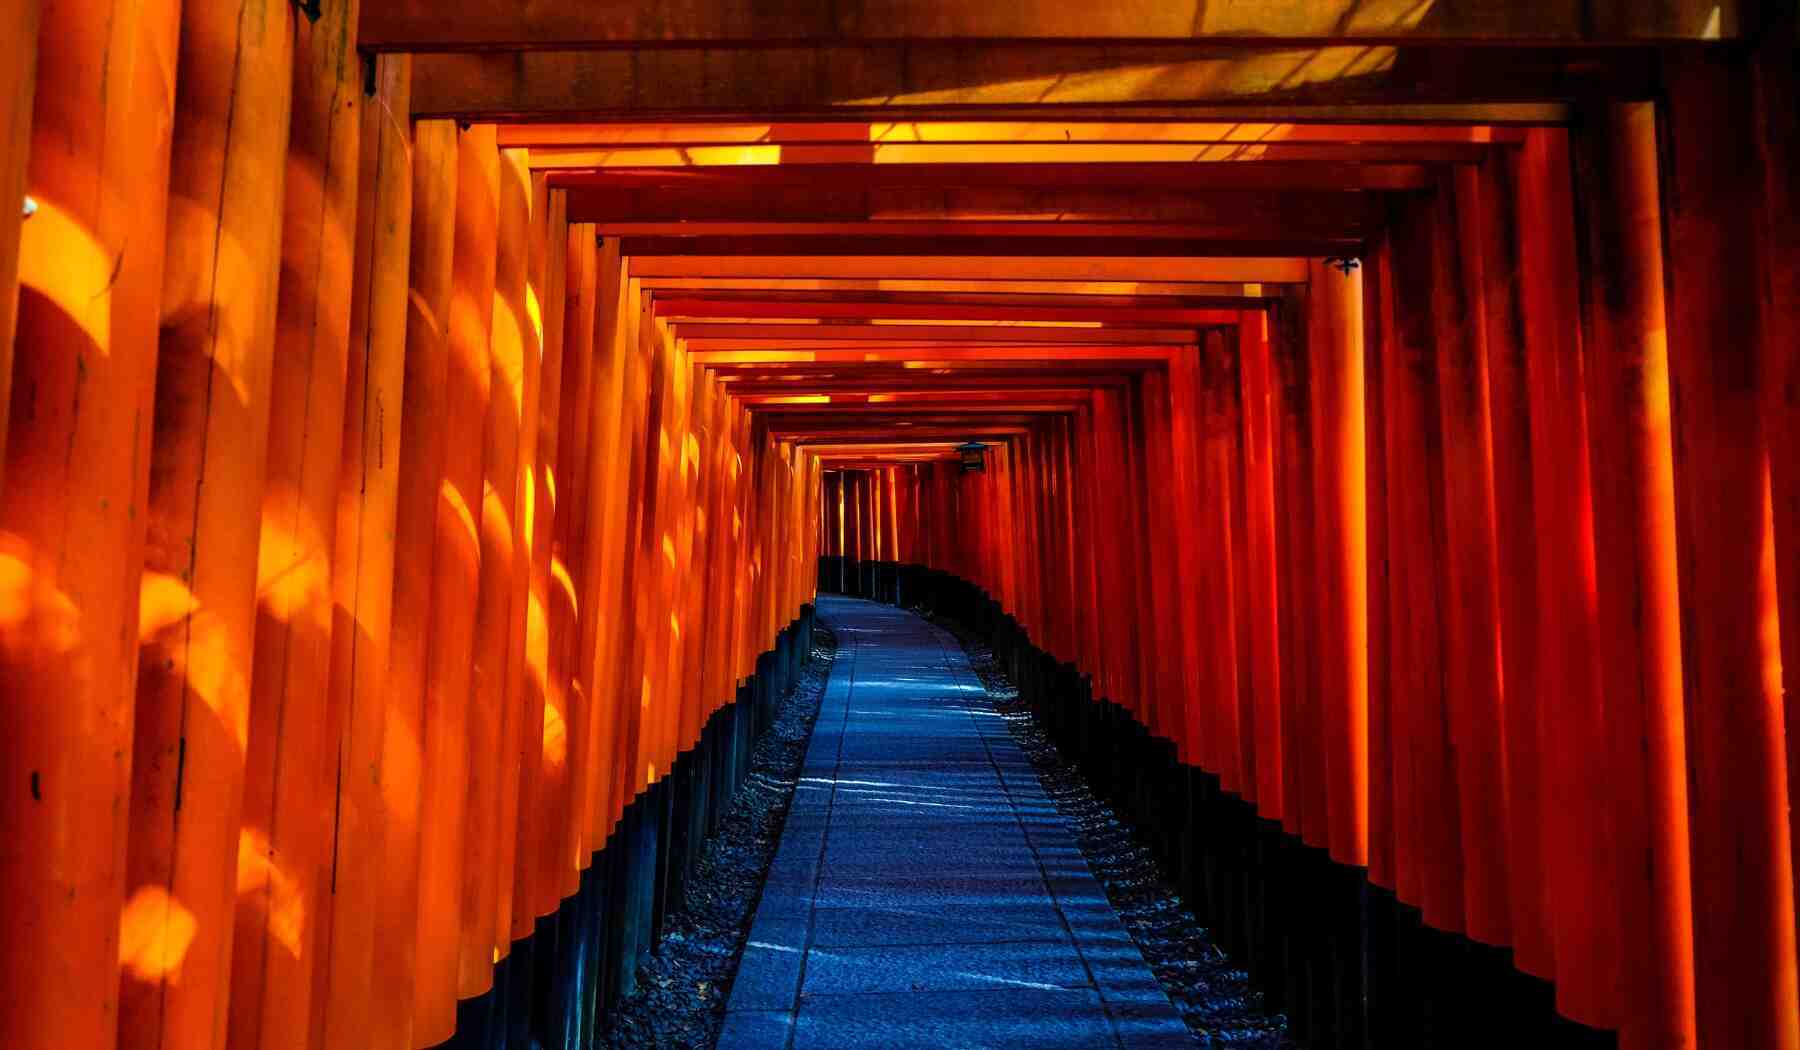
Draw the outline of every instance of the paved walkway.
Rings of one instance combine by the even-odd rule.
[[[781,1048],[1176,1047],[1194,1043],[1089,871],[1068,825],[1045,794],[953,637],[904,610],[857,600],[823,597],[819,615],[837,633],[838,651],[795,794],[730,999],[719,1050],[777,1050]]]

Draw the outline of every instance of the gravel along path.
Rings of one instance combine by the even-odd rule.
[[[1097,798],[1078,771],[1061,757],[984,644],[951,621],[933,620],[959,638],[987,692],[1061,812],[1075,825],[1077,841],[1090,867],[1172,1003],[1182,1015],[1199,1046],[1289,1050],[1296,1045],[1287,1036],[1286,1018],[1264,1012],[1261,994],[1250,986],[1247,973],[1220,949],[1181,901],[1149,850],[1135,840],[1128,825],[1119,820],[1109,805]]]
[[[699,862],[686,910],[670,916],[663,941],[640,967],[637,991],[610,1014],[603,1038],[605,1047],[650,1050],[697,1050],[714,1046],[754,910],[783,825],[837,647],[831,632],[821,624],[815,627],[813,657],[796,687],[782,700],[771,729],[754,749],[750,773]]]

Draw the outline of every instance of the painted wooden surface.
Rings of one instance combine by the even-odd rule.
[[[410,130],[404,118],[409,66],[407,58],[389,56],[378,60],[376,93],[361,104],[361,137],[342,456],[339,467],[332,583],[334,602],[330,691],[337,722],[328,782],[338,785],[329,884],[329,929],[320,933],[311,1046],[318,1050],[360,1037],[375,1025],[377,928],[390,870],[384,758],[390,701],[387,685],[392,651],[403,407],[405,391],[413,180]]]
[[[337,741],[342,736],[341,713],[330,697],[338,487],[343,443],[361,138],[362,70],[351,45],[356,3],[338,3],[318,23],[296,22],[293,92],[281,232],[280,280],[277,294],[267,475],[263,492],[243,809],[239,834],[229,1025],[231,1045],[272,1049],[308,1046],[318,986],[316,957],[329,947],[329,879],[336,814]]]
[[[0,920],[9,932],[0,974],[8,999],[37,1004],[0,1019],[5,1042],[33,1050],[66,1045],[113,1046],[118,1028],[120,963],[155,977],[183,959],[192,926],[168,925],[171,897],[152,888],[142,899],[126,896],[139,624],[152,630],[184,615],[186,588],[143,574],[147,498],[179,22],[178,4],[51,6],[41,20],[26,185],[40,210],[19,232],[17,342],[11,351],[11,399],[0,515],[8,610],[0,643],[0,762],[26,785],[0,794],[13,846],[0,853]],[[124,72],[103,80],[102,67]]]
[[[224,1047],[226,1039],[250,704],[261,509],[267,472],[283,211],[295,34],[289,7],[273,0],[237,10],[195,4],[183,10],[171,168],[144,572],[181,596],[186,608],[142,636],[133,758],[128,894],[159,895],[166,902],[150,936],[170,937],[182,926],[193,930],[178,968],[125,969],[121,982],[120,1047]]]
[[[383,851],[386,873],[376,922],[373,1001],[368,1023],[371,1047],[413,1050],[417,991],[417,944],[420,934],[421,829],[427,818],[421,804],[425,769],[425,698],[430,644],[432,575],[423,569],[433,564],[447,429],[448,312],[450,307],[458,172],[456,130],[451,122],[418,122],[412,130],[412,201],[402,402],[399,411],[400,440],[387,709],[382,762],[382,792],[387,815]]]

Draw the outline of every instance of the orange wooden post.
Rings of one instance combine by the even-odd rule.
[[[1112,631],[1129,634],[1136,629],[1130,618],[1135,606],[1134,575],[1129,572],[1130,560],[1123,551],[1120,538],[1131,535],[1129,512],[1122,484],[1125,480],[1122,408],[1123,396],[1118,390],[1101,390],[1095,399],[1096,475],[1100,496],[1096,516],[1101,535],[1112,539],[1099,541],[1096,570],[1101,602]],[[1140,695],[1138,655],[1135,644],[1124,645],[1102,638],[1101,649],[1110,653],[1105,667],[1106,679],[1096,695],[1135,709],[1135,699]]]
[[[821,518],[822,537],[821,550],[824,556],[833,560],[825,582],[832,590],[843,591],[841,559],[844,555],[844,518],[843,499],[845,474],[841,471],[829,471],[824,474],[823,507]]]
[[[733,399],[727,399],[721,424],[721,466],[724,489],[721,498],[719,529],[721,536],[721,576],[716,585],[723,593],[717,603],[718,620],[711,633],[717,638],[713,645],[719,663],[713,673],[720,705],[732,702],[739,679],[736,644],[741,610],[736,593],[741,579],[741,545],[742,521],[740,507],[742,481],[742,462],[739,450],[739,432],[747,411]]]
[[[1322,746],[1329,834],[1317,840],[1340,863],[1362,868],[1368,864],[1368,571],[1364,413],[1362,280],[1360,268],[1345,272],[1329,262],[1308,260],[1308,357],[1314,444],[1315,524],[1317,543],[1319,657]]]
[[[27,185],[40,210],[19,232],[17,343],[5,332],[14,394],[29,394],[34,410],[8,418],[0,518],[0,571],[8,611],[0,620],[0,763],[30,787],[0,795],[0,818],[11,843],[0,857],[0,927],[8,932],[0,960],[0,997],[30,1007],[0,1012],[0,1043],[23,1050],[114,1045],[118,1019],[117,981],[121,963],[155,977],[185,958],[186,935],[162,922],[171,899],[154,888],[124,915],[126,858],[148,465],[162,280],[178,7],[176,3],[119,5],[52,5],[40,23]],[[186,613],[186,587],[157,578],[142,598],[143,624],[153,630]],[[24,143],[10,138],[8,161],[24,157]]]
[[[1580,269],[1592,275],[1583,304],[1580,382],[1585,385],[1593,533],[1592,609],[1574,605],[1563,612],[1557,637],[1539,636],[1556,669],[1571,672],[1566,685],[1547,696],[1547,723],[1539,732],[1546,762],[1546,852],[1561,859],[1549,872],[1558,1006],[1568,1016],[1592,1025],[1669,1034],[1673,1045],[1692,1044],[1694,1021],[1685,738],[1681,713],[1683,648],[1679,615],[1669,382],[1653,110],[1645,104],[1601,110],[1584,129],[1580,159],[1588,253]],[[1553,173],[1542,180],[1552,230],[1564,214]],[[1586,567],[1564,561],[1555,587],[1568,589],[1571,570]],[[1584,676],[1599,652],[1599,681]],[[1544,165],[1561,160],[1550,143]],[[1615,901],[1616,909],[1594,908],[1592,901]],[[1627,866],[1612,858],[1643,858]]]
[[[1102,537],[1098,514],[1097,440],[1095,419],[1098,397],[1091,393],[1089,399],[1077,407],[1072,444],[1070,480],[1073,509],[1073,537],[1078,545],[1076,554],[1075,589],[1077,604],[1084,610],[1079,634],[1078,661],[1098,694],[1107,676],[1106,648],[1100,636],[1104,613],[1101,608],[1100,555]],[[946,524],[955,522],[959,508],[947,498],[944,513]]]
[[[538,917],[552,913],[561,899],[562,875],[558,861],[560,836],[553,822],[551,802],[566,781],[567,733],[560,701],[552,704],[550,671],[550,622],[561,589],[554,560],[557,521],[561,512],[556,473],[561,412],[568,247],[565,194],[549,191],[546,184],[540,191],[548,194],[549,206],[544,210],[542,230],[535,230],[534,253],[542,252],[540,296],[543,331],[532,482],[531,571],[525,655],[530,723],[538,726],[537,737],[523,742],[529,774],[520,781],[520,869],[514,916],[515,937],[529,933]]]
[[[663,518],[669,498],[669,417],[672,413],[668,356],[646,305],[637,306],[643,312],[638,329],[638,362],[642,371],[638,442],[641,468],[635,494],[639,514],[634,532],[633,619],[638,644],[631,647],[632,657],[626,677],[628,688],[623,705],[632,712],[629,730],[621,740],[625,777],[620,798],[626,805],[651,784],[650,768],[659,724],[656,706],[661,696],[661,677],[666,648],[655,643],[666,640],[667,614],[662,602],[664,579]]]
[[[357,3],[334,4],[319,22],[296,21],[292,122],[287,151],[267,470],[257,576],[259,611],[254,639],[243,811],[237,849],[237,891],[228,1036],[234,1048],[300,1048],[309,1045],[317,954],[330,943],[322,932],[332,850],[340,711],[329,702],[336,513],[342,447],[360,150],[361,71],[351,46]]]
[[[1304,316],[1291,307],[1271,310],[1272,439],[1274,444],[1275,555],[1279,593],[1279,629],[1284,827],[1311,845],[1327,842],[1327,808],[1319,688],[1319,668],[1315,655],[1319,634],[1314,541],[1311,382],[1305,344]]]
[[[258,521],[266,474],[281,228],[281,200],[292,88],[293,16],[287,5],[270,0],[239,10],[191,4],[182,15],[156,398],[145,569],[182,593],[185,609],[143,637],[134,741],[128,891],[134,900],[160,900],[148,937],[192,936],[178,967],[125,965],[121,987],[120,1047],[222,1047],[226,1039],[233,911],[256,608]]]
[[[418,982],[414,1006],[415,1043],[432,1046],[454,1034],[457,997],[480,991],[480,978],[474,967],[461,967],[459,946],[464,938],[462,899],[468,793],[471,662],[479,584],[482,435],[472,424],[486,415],[490,383],[488,339],[492,318],[498,190],[498,156],[491,124],[463,130],[457,137],[457,189],[452,278],[446,336],[445,413],[452,422],[445,434],[442,480],[438,491],[423,732],[424,754],[419,871]]]
[[[1505,738],[1494,509],[1491,416],[1488,393],[1487,326],[1478,173],[1463,164],[1434,199],[1432,213],[1436,268],[1432,316],[1442,454],[1442,511],[1446,560],[1440,565],[1446,706],[1450,717],[1463,852],[1464,930],[1471,938],[1488,944],[1505,945],[1511,941],[1506,811]]]
[[[1527,320],[1521,288],[1527,267],[1554,267],[1566,278],[1570,270],[1543,256],[1521,263],[1518,201],[1510,194],[1518,182],[1520,149],[1484,161],[1476,180],[1480,244],[1469,247],[1481,256],[1493,489],[1495,555],[1503,692],[1508,921],[1515,967],[1547,980],[1554,973],[1546,911],[1538,737],[1543,691],[1537,622],[1548,613],[1538,587],[1539,552],[1532,456],[1533,430],[1528,327],[1540,323],[1573,335],[1574,315],[1544,302]]]
[[[711,697],[706,690],[706,645],[712,510],[710,502],[712,480],[711,435],[715,432],[720,401],[724,399],[709,371],[702,365],[689,364],[690,386],[694,393],[695,407],[690,425],[691,466],[689,525],[691,553],[683,580],[681,656],[679,666],[683,674],[683,703],[675,753],[684,753],[696,743],[710,709]]]
[[[1146,542],[1133,545],[1143,550],[1146,607],[1150,613],[1146,640],[1150,643],[1149,709],[1144,723],[1156,736],[1181,744],[1187,722],[1180,704],[1184,695],[1185,647],[1194,630],[1185,621],[1185,606],[1179,597],[1193,585],[1184,585],[1180,556],[1155,557],[1156,545]],[[1140,470],[1144,510],[1141,535],[1147,541],[1155,535],[1179,535],[1181,517],[1188,508],[1173,498],[1179,482],[1173,449],[1169,374],[1162,370],[1151,370],[1140,378],[1142,424]],[[1027,444],[1025,487],[1032,487]]]
[[[618,757],[607,774],[612,778],[610,821],[617,822],[638,791],[638,747],[644,728],[643,688],[644,646],[636,644],[652,569],[649,533],[653,523],[652,508],[646,501],[646,483],[655,463],[651,457],[652,403],[655,375],[653,345],[644,294],[629,295],[625,310],[624,350],[627,369],[624,379],[622,434],[625,442],[619,453],[630,457],[623,553],[623,598],[618,619],[619,685],[615,738]]]
[[[1175,700],[1179,705],[1179,760],[1224,776],[1229,752],[1221,736],[1226,719],[1226,689],[1230,690],[1230,723],[1236,731],[1235,661],[1221,661],[1222,648],[1234,644],[1231,619],[1218,616],[1220,598],[1229,610],[1229,534],[1218,529],[1221,513],[1229,509],[1229,490],[1212,487],[1202,435],[1211,418],[1202,378],[1211,369],[1213,351],[1223,352],[1217,331],[1202,333],[1193,352],[1176,355],[1169,365],[1169,461],[1175,518],[1172,542],[1175,550],[1197,553],[1184,575],[1185,584],[1175,595],[1181,614],[1181,668]],[[1059,596],[1052,601],[1064,604],[1069,599]],[[1226,586],[1219,590],[1221,572]]]
[[[557,493],[556,540],[552,556],[552,601],[549,620],[549,688],[546,702],[564,726],[565,760],[543,812],[555,841],[557,897],[566,897],[578,891],[580,871],[586,866],[581,810],[591,769],[584,759],[589,736],[589,699],[574,688],[581,615],[579,600],[589,492],[585,481],[593,390],[594,334],[597,286],[596,242],[592,224],[570,224],[567,239],[568,263],[558,447],[554,477]]]
[[[1393,214],[1391,251],[1393,281],[1383,289],[1393,295],[1395,324],[1383,363],[1384,419],[1387,429],[1387,478],[1410,480],[1388,485],[1390,645],[1395,673],[1391,676],[1396,814],[1396,890],[1401,899],[1419,905],[1428,924],[1455,934],[1463,931],[1463,852],[1458,795],[1444,690],[1442,565],[1446,543],[1441,515],[1443,479],[1442,446],[1431,435],[1441,426],[1431,298],[1437,294],[1430,215],[1415,208]]]
[[[1765,395],[1764,422],[1770,454],[1775,556],[1777,568],[1786,729],[1790,840],[1794,850],[1795,896],[1800,899],[1800,460],[1780,451],[1800,447],[1800,228],[1800,146],[1794,129],[1800,128],[1800,87],[1795,67],[1796,13],[1788,9],[1764,33],[1752,60],[1762,180],[1760,263],[1763,278],[1761,386]]]
[[[603,846],[612,822],[614,779],[611,772],[617,760],[618,707],[625,692],[619,656],[626,637],[620,629],[626,601],[624,592],[626,535],[630,465],[625,400],[630,361],[629,281],[616,239],[608,239],[600,250],[596,283],[597,309],[594,346],[597,390],[591,412],[594,450],[589,462],[591,540],[586,565],[591,597],[586,602],[591,615],[583,618],[582,675],[595,708],[590,723],[589,760],[595,764],[585,801],[585,851],[590,854]]]
[[[420,867],[426,687],[432,617],[432,575],[421,568],[433,564],[446,438],[451,422],[447,413],[448,325],[452,286],[458,169],[456,124],[434,119],[414,124],[412,220],[396,516],[390,657],[381,780],[386,809],[380,906],[376,921],[373,998],[367,1020],[369,1045],[377,1050],[413,1050],[420,898]]]
[[[681,752],[693,748],[720,695],[714,686],[712,654],[717,612],[718,501],[720,496],[718,438],[727,398],[717,379],[705,365],[690,365],[700,407],[695,432],[697,457],[693,554],[688,582],[684,667],[689,702],[684,709],[679,742]]]
[[[1248,658],[1246,681],[1252,691],[1245,711],[1253,711],[1255,796],[1258,812],[1267,819],[1280,821],[1285,814],[1282,741],[1281,672],[1279,653],[1279,596],[1277,588],[1273,454],[1272,364],[1270,358],[1267,311],[1245,311],[1238,330],[1243,412],[1243,472],[1245,481],[1246,631],[1247,647],[1240,654]]]
[[[0,442],[4,441],[10,404],[18,294],[20,235],[27,189],[41,0],[18,0],[0,19],[4,19],[0,35],[9,40],[11,61],[0,72],[0,202],[6,202],[0,209]]]
[[[1193,449],[1197,508],[1195,551],[1200,551],[1196,629],[1202,633],[1198,654],[1203,663],[1198,686],[1213,711],[1201,730],[1210,729],[1213,739],[1204,749],[1225,790],[1251,795],[1249,741],[1244,735],[1253,715],[1240,702],[1247,694],[1242,678],[1248,670],[1239,659],[1246,611],[1239,568],[1243,563],[1243,484],[1236,453],[1241,427],[1238,356],[1222,332],[1215,329],[1204,334],[1196,368],[1184,369],[1192,422],[1188,440]]]
[[[1133,577],[1136,626],[1132,636],[1137,643],[1139,686],[1135,709],[1138,722],[1159,736],[1162,671],[1154,624],[1159,612],[1149,543],[1134,543],[1127,552]],[[1150,384],[1150,374],[1136,377],[1126,401],[1126,474],[1128,517],[1126,536],[1145,537],[1151,535],[1153,516],[1150,491],[1159,483],[1149,447],[1155,442],[1146,415],[1146,386]]]
[[[1049,600],[1061,608],[1061,622],[1054,653],[1059,663],[1076,665],[1080,660],[1082,621],[1089,610],[1083,608],[1078,597],[1079,553],[1080,538],[1075,535],[1072,471],[1072,454],[1076,412],[1066,412],[1053,421],[1047,466],[1052,491],[1048,493],[1045,526],[1056,552]]]
[[[361,135],[342,452],[338,468],[332,586],[335,603],[328,702],[337,714],[337,735],[328,743],[327,783],[338,783],[333,865],[329,881],[329,910],[316,959],[312,1048],[325,1050],[365,1036],[371,1026],[376,924],[384,884],[392,875],[386,864],[386,816],[383,805],[383,750],[390,695],[388,691],[404,385],[412,197],[410,141],[410,60],[404,55],[377,59],[377,91],[361,105]]]
[[[495,893],[497,953],[506,957],[512,942],[526,935],[534,915],[520,919],[518,891],[529,853],[521,848],[525,828],[536,814],[525,789],[541,757],[542,719],[541,697],[525,659],[529,627],[534,545],[533,515],[543,358],[542,293],[546,250],[544,212],[548,210],[547,183],[530,175],[525,151],[502,152],[502,216],[510,206],[525,228],[518,234],[519,270],[510,306],[523,339],[519,385],[519,434],[513,492],[512,541],[514,560],[506,658],[507,671],[503,701],[512,721],[501,741],[502,784],[499,817],[499,872]],[[498,326],[501,299],[496,296],[496,322]]]
[[[1411,732],[1416,705],[1412,696],[1412,630],[1406,601],[1408,525],[1412,523],[1397,482],[1385,485],[1384,525],[1387,656],[1386,756],[1375,750],[1372,731],[1371,763],[1385,765],[1391,806],[1378,812],[1388,823],[1387,843],[1391,856],[1391,887],[1399,899],[1416,905],[1421,882],[1418,822],[1414,819],[1420,800],[1414,791],[1412,755],[1404,743]],[[1401,240],[1391,231],[1364,262],[1377,270],[1365,283],[1375,285],[1376,321],[1368,333],[1380,339],[1372,363],[1383,399],[1379,414],[1384,424],[1378,445],[1385,479],[1411,476],[1394,472],[1411,468],[1394,414],[1411,410],[1405,399],[1408,387],[1395,388],[1402,350],[1398,284],[1402,277],[1394,256]],[[1377,815],[1372,802],[1372,821]]]
[[[686,614],[687,582],[692,573],[694,462],[693,415],[695,407],[693,371],[685,352],[671,334],[663,334],[676,410],[669,430],[670,484],[664,541],[662,626],[666,642],[659,713],[659,735],[654,759],[656,780],[669,775],[679,744],[679,727],[689,698],[686,692],[685,641],[690,626]]]
[[[555,502],[546,484],[546,466],[554,448],[555,410],[545,407],[556,392],[562,311],[560,282],[565,196],[550,190],[546,174],[532,175],[530,253],[527,298],[538,350],[534,361],[528,350],[525,412],[521,443],[521,542],[526,559],[515,627],[520,633],[516,652],[521,671],[513,684],[520,692],[521,725],[518,741],[519,767],[510,935],[515,941],[532,934],[539,914],[538,896],[543,879],[543,817],[538,797],[547,762],[545,705],[549,569],[547,553]]]
[[[672,662],[678,626],[672,620],[677,579],[681,569],[678,539],[683,459],[683,436],[686,423],[685,372],[676,362],[676,351],[665,327],[649,322],[655,357],[656,422],[650,433],[652,474],[647,535],[647,557],[650,570],[640,631],[645,651],[642,676],[643,727],[637,752],[637,790],[646,790],[668,772],[662,756],[670,705],[679,701],[672,687],[675,676]]]
[[[1391,637],[1390,575],[1393,553],[1390,547],[1389,502],[1386,445],[1385,356],[1390,353],[1395,322],[1391,284],[1393,276],[1389,240],[1384,236],[1366,248],[1363,259],[1363,293],[1365,448],[1364,495],[1369,586],[1367,596],[1368,648],[1368,878],[1373,885],[1391,891],[1396,887],[1396,805],[1393,683],[1398,672]]]
[[[508,706],[511,679],[518,670],[510,661],[519,549],[518,495],[521,434],[524,421],[526,354],[531,346],[526,298],[529,245],[529,174],[521,151],[502,151],[497,168],[494,279],[488,310],[488,395],[477,511],[479,580],[473,627],[472,666],[468,695],[468,748],[467,803],[462,861],[462,933],[459,952],[459,998],[482,993],[492,984],[492,966],[511,939],[497,930],[501,871],[509,843],[515,843],[517,768],[514,715]]]
[[[1683,644],[1699,1042],[1706,1045],[1793,1049],[1800,1046],[1800,999],[1797,995],[1794,864],[1788,819],[1787,744],[1783,701],[1768,448],[1762,426],[1761,298],[1756,282],[1729,279],[1731,269],[1758,255],[1760,186],[1751,78],[1736,56],[1685,55],[1670,59],[1664,108],[1663,211],[1668,234],[1669,362],[1674,387],[1675,485]]]

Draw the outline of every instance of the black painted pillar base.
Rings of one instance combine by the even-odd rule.
[[[667,776],[632,800],[605,846],[594,853],[576,891],[551,914],[537,919],[529,936],[513,942],[508,956],[497,964],[490,992],[459,1002],[456,1034],[440,1046],[454,1050],[585,1050],[599,1043],[611,1010],[635,990],[637,969],[645,954],[655,951],[669,916],[682,906],[700,853],[747,776],[753,744],[772,721],[779,702],[810,661],[817,610],[809,603],[759,659],[756,673],[739,685],[733,699],[711,715],[694,747],[681,754]],[[822,581],[830,568],[821,562]]]

